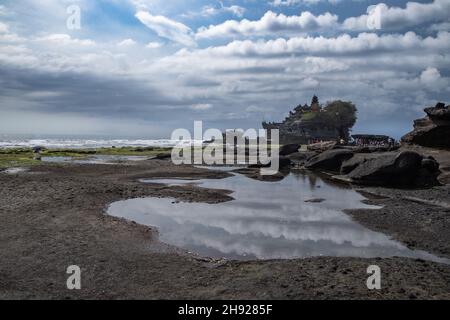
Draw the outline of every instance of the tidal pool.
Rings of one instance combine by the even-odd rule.
[[[321,256],[354,257],[382,257],[403,256],[443,262],[447,260],[422,251],[414,251],[380,233],[372,231],[355,222],[341,210],[347,209],[366,208],[378,209],[360,202],[365,198],[352,189],[329,183],[314,175],[290,173],[284,180],[276,182],[264,182],[251,179],[239,174],[221,180],[192,180],[166,179],[140,180],[145,183],[158,183],[171,185],[196,184],[202,188],[223,189],[232,190],[234,201],[218,204],[192,203],[179,202],[169,198],[142,198],[116,202],[110,205],[107,212],[112,216],[121,217],[145,225],[158,227],[161,241],[183,248],[203,256],[241,260],[262,259],[285,259]]]
[[[142,161],[147,160],[151,157],[143,156],[132,156],[110,155],[91,155],[93,156],[88,156],[84,158],[68,157],[64,156],[42,157],[42,162],[57,163],[65,163],[86,164],[114,164],[119,162],[130,161]]]
[[[21,173],[26,172],[30,169],[26,168],[20,167],[11,167],[13,168],[9,168],[2,170],[0,170],[0,173],[9,174],[11,174],[12,175]]]

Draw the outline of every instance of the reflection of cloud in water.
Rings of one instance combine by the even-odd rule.
[[[424,253],[412,251],[397,242],[390,240],[386,235],[369,230],[352,221],[342,210],[353,208],[377,208],[362,203],[363,197],[353,190],[335,187],[316,177],[314,183],[318,188],[311,185],[310,180],[291,174],[280,182],[262,182],[239,175],[220,180],[199,180],[200,187],[232,190],[235,201],[219,204],[189,203],[173,203],[173,199],[159,199],[155,198],[137,199],[117,202],[111,205],[108,211],[111,215],[123,217],[143,224],[159,227],[161,240],[209,256],[243,259],[254,258],[266,259],[317,256],[347,256],[370,257],[403,256],[433,258]],[[327,200],[322,203],[305,203],[304,201],[312,198],[323,198]],[[167,183],[171,180],[149,180],[148,182]],[[177,184],[192,183],[192,181],[177,181]]]
[[[57,163],[63,163],[86,164],[114,164],[119,162],[134,161],[144,161],[150,158],[146,156],[133,156],[111,155],[90,155],[83,158],[60,156],[42,157],[42,162]]]

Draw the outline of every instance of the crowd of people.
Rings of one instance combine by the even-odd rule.
[[[395,139],[389,137],[389,138],[384,139],[370,138],[355,138],[353,139],[353,143],[358,146],[395,146],[396,142]]]
[[[346,145],[367,146],[371,146],[380,147],[389,146],[393,147],[397,144],[396,140],[390,137],[384,137],[372,136],[374,137],[366,136],[362,137],[358,136],[352,138],[349,142],[341,138],[338,143],[342,145]],[[319,139],[310,139],[308,142],[309,145],[314,144],[321,144],[333,142]]]

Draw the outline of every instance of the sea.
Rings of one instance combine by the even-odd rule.
[[[172,147],[181,142],[179,140],[161,139],[154,139],[146,137],[132,138],[122,138],[102,136],[47,136],[25,135],[12,135],[0,134],[0,148],[23,148],[40,146],[50,149],[78,149],[97,148],[120,147]],[[185,141],[185,143],[192,143],[189,141]]]

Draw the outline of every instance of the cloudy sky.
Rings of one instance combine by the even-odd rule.
[[[423,116],[422,109],[439,101],[450,102],[450,0],[407,1],[401,0],[386,0],[384,4],[377,0],[191,0],[0,0],[0,133],[108,135],[112,136],[160,138],[166,137],[176,128],[193,128],[193,120],[204,120],[206,127],[223,128],[259,128],[262,120],[281,121],[293,107],[310,101],[313,94],[317,94],[323,103],[335,99],[352,100],[359,108],[359,121],[354,131],[360,133],[387,133],[398,137],[410,130],[413,119]],[[71,15],[80,7],[81,24],[79,29]]]

